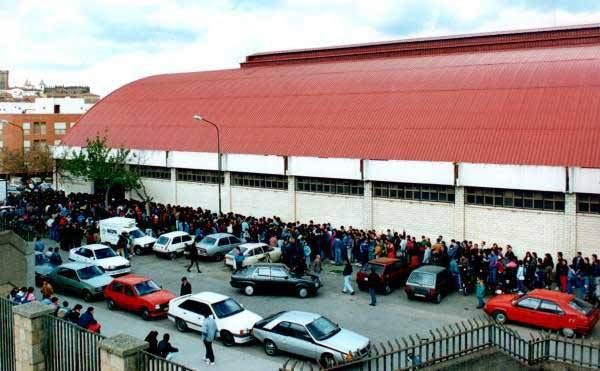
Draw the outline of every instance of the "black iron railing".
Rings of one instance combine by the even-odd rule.
[[[195,370],[165,359],[144,351],[140,351],[138,358],[138,369],[148,371],[195,371]]]
[[[12,308],[14,304],[11,301],[4,298],[0,298],[0,370],[11,371],[15,370],[14,336],[13,331],[13,325],[14,327]]]

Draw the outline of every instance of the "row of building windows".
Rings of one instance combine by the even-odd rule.
[[[176,172],[178,181],[205,183],[213,184],[224,183],[224,177],[222,172],[220,175],[218,171],[203,170],[185,169],[177,169]]]
[[[374,182],[373,185],[373,193],[374,197],[425,201],[444,202],[454,203],[455,199],[455,194],[454,187],[450,186],[442,185],[414,184],[408,183]]]
[[[242,186],[247,187],[271,189],[282,190],[288,190],[288,179],[286,176],[262,174],[250,173],[231,173],[231,184],[234,186]]]
[[[529,209],[555,211],[564,211],[565,203],[565,198],[564,193],[502,189],[482,188],[474,188],[468,187],[465,192],[466,194],[466,204],[500,207]]]
[[[360,196],[364,195],[364,183],[360,181],[324,178],[302,177],[296,177],[296,190],[302,192],[325,193],[344,195]]]
[[[502,189],[467,187],[465,191],[465,204],[470,205],[555,211],[565,211],[565,193]],[[373,196],[379,198],[455,203],[455,190],[453,186],[440,185],[382,182],[373,182]],[[300,192],[323,193],[354,196],[364,196],[364,185],[363,181],[306,177],[296,177],[296,190]],[[287,176],[249,173],[231,173],[231,185],[236,186],[269,189],[288,190],[288,180]],[[181,181],[216,184],[219,182],[224,183],[224,177],[216,171],[183,169],[177,169],[177,180]],[[600,195],[584,194],[577,194],[577,212],[600,214]],[[161,167],[147,166],[132,166],[141,177],[160,179],[170,179],[171,175],[170,169]]]

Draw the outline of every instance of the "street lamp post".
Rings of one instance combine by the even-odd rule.
[[[199,115],[193,115],[193,119],[200,122],[205,122],[211,125],[216,129],[217,133],[217,143],[218,165],[218,203],[219,215],[223,214],[222,213],[221,187],[221,181],[220,177],[222,176],[221,172],[222,172],[221,158],[220,143],[220,131],[218,126],[213,122]]]
[[[21,152],[23,164],[23,170],[25,170],[25,149],[24,145],[25,135],[23,127],[16,124],[7,120],[0,120],[0,123],[2,126],[7,125],[13,126],[21,131],[22,142],[21,145]]]

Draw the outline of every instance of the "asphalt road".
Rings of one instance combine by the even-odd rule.
[[[181,257],[173,261],[147,255],[134,257],[131,262],[134,273],[149,276],[166,289],[178,294],[181,276],[187,276],[192,285],[193,292],[214,291],[234,298],[248,309],[264,316],[283,310],[302,310],[320,313],[335,321],[341,326],[359,333],[370,338],[372,342],[380,342],[415,334],[427,336],[429,330],[468,319],[485,316],[482,310],[476,310],[476,297],[452,294],[436,305],[429,302],[409,301],[401,288],[397,289],[388,296],[377,296],[378,303],[376,307],[369,306],[370,299],[368,293],[359,291],[353,296],[342,293],[342,276],[329,271],[327,265],[321,277],[324,284],[317,296],[304,299],[291,296],[257,295],[248,298],[240,290],[232,288],[229,284],[230,269],[221,263],[211,262],[201,262],[202,273],[188,273],[184,267],[189,261]],[[201,361],[204,357],[204,348],[199,334],[194,332],[180,333],[168,319],[144,321],[137,315],[121,311],[109,311],[103,301],[91,304],[96,307],[96,317],[102,325],[102,334],[109,336],[121,333],[127,333],[143,339],[150,330],[158,330],[161,338],[166,331],[171,335],[171,343],[180,350],[174,361],[199,370],[208,367]],[[217,340],[214,344],[216,364],[209,369],[224,370],[240,369],[242,363],[245,371],[277,370],[291,355],[267,356],[259,343],[223,347]],[[525,336],[536,330],[524,327],[510,326]],[[79,302],[87,306],[81,299],[58,295],[73,304]],[[597,325],[591,336],[600,340],[600,330]]]

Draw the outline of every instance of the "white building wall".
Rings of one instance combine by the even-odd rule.
[[[582,252],[584,256],[590,257],[594,253],[600,255],[600,249],[598,246],[598,241],[600,241],[600,215],[584,214],[577,214],[577,242],[576,250]]]
[[[169,151],[167,158],[167,167],[191,169],[210,170],[218,170],[218,158],[217,153],[197,152]],[[225,169],[225,165],[222,158],[222,168]]]
[[[454,185],[454,164],[450,162],[403,161],[393,160],[386,161],[384,160],[364,160],[364,178],[367,180],[393,182],[416,183],[429,184]]]
[[[458,185],[463,186],[499,188],[514,189],[565,192],[566,188],[566,173],[565,168],[560,167],[540,166],[508,165],[484,164],[462,163],[459,166],[459,174]]]
[[[213,211],[218,211],[218,185],[216,184],[197,183],[178,181],[176,185],[177,187],[177,204],[184,206],[188,206],[196,208],[198,207],[207,208]]]
[[[175,197],[172,185],[170,180],[157,179],[145,178],[140,178],[143,183],[149,196],[153,198],[153,202],[161,203],[166,204],[175,204]],[[141,200],[136,193],[132,191],[130,196],[134,199]]]
[[[88,182],[78,177],[73,177],[65,178],[57,175],[56,180],[55,188],[59,190],[63,190],[67,195],[71,193],[93,193],[93,182]]]
[[[583,193],[600,194],[600,169],[580,168],[571,168],[572,192]]]
[[[455,208],[454,204],[404,200],[395,200],[379,198],[373,198],[373,223],[374,229],[378,232],[385,231],[389,228],[400,233],[404,230],[412,236],[417,236],[418,241],[421,235],[425,235],[434,238],[441,234],[449,240],[454,237],[454,214]]]
[[[288,191],[234,186],[231,186],[231,212],[238,213],[245,215],[262,216],[269,217],[276,216],[280,217],[284,220],[289,220],[294,215],[288,206],[289,204]]]
[[[531,210],[503,208],[494,208],[469,205],[465,205],[465,239],[478,243],[484,240],[488,246],[495,242],[502,246],[511,245],[518,256],[524,256],[526,251],[535,251],[539,254],[548,252],[555,256],[557,251],[563,251],[568,256],[566,252],[565,223],[565,214],[560,212],[542,212]]]
[[[314,177],[342,179],[352,179],[359,180],[362,176],[360,168],[360,159],[334,158],[302,157],[292,156],[288,158],[288,175]]]
[[[363,197],[355,196],[346,196],[316,193],[296,192],[296,216],[299,221],[304,222],[312,220],[318,223],[330,222],[334,227],[338,227],[342,225],[346,227],[351,226],[360,228],[364,228],[363,207]]]
[[[280,156],[254,155],[234,154],[227,154],[226,167],[229,172],[243,172],[269,174],[284,175],[285,171],[284,161],[284,157]]]

